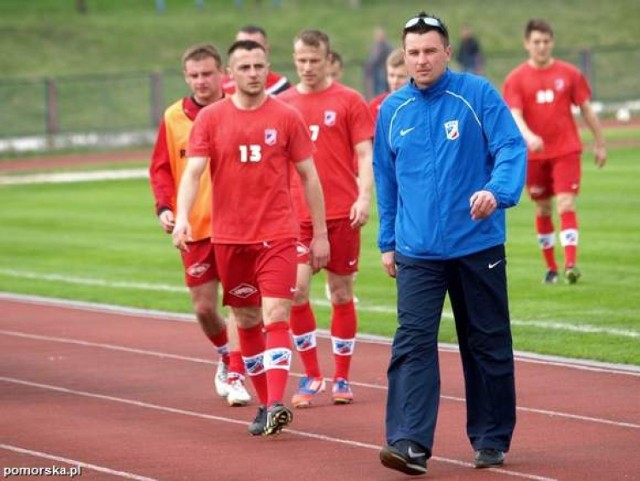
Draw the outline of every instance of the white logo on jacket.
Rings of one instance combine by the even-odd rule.
[[[445,122],[444,126],[446,134],[447,139],[452,140],[454,140],[458,138],[460,134],[459,135],[458,120],[454,120],[452,121]]]

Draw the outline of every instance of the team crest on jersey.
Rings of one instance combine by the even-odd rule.
[[[555,89],[556,91],[560,91],[564,90],[565,84],[565,82],[563,78],[557,78],[554,83]]]
[[[452,120],[454,121],[449,121],[444,124],[447,139],[452,140],[456,140],[459,136],[459,132],[458,121],[456,120]]]
[[[336,112],[332,110],[328,110],[324,112],[324,124],[327,126],[331,126],[335,125],[337,116]]]
[[[275,145],[277,141],[277,130],[275,129],[265,129],[265,144],[271,146]]]

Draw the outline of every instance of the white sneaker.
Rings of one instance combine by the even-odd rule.
[[[227,401],[229,405],[233,407],[244,406],[251,400],[251,396],[246,389],[244,383],[243,377],[237,377],[227,384]]]
[[[218,363],[218,365],[214,379],[215,388],[217,393],[220,397],[227,397],[228,393],[227,375],[228,367],[221,359]]]

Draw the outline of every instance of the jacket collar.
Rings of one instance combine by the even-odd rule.
[[[426,97],[432,97],[440,95],[445,91],[450,81],[452,75],[450,70],[448,67],[443,74],[436,82],[436,83],[426,88],[418,88],[415,84],[413,78],[410,79],[409,86],[411,90],[417,94],[418,93]]]

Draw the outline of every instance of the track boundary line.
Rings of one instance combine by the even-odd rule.
[[[0,301],[4,300],[39,305],[46,305],[77,310],[106,313],[122,316],[132,316],[148,318],[163,321],[171,321],[195,323],[194,315],[114,305],[22,294],[0,291]],[[559,356],[546,355],[520,351],[515,351],[516,359],[521,362],[567,367],[580,370],[636,376],[640,376],[640,366],[610,363],[590,360],[566,358]],[[390,345],[393,338],[384,336],[361,333],[357,333],[357,342],[363,342]],[[439,349],[443,351],[453,351],[458,352],[458,345],[438,342]],[[323,329],[318,329],[318,336],[325,338],[330,337],[330,333]]]
[[[222,422],[247,426],[248,422],[226,417],[208,414],[129,399],[77,390],[54,385],[34,382],[22,379],[0,376],[0,381],[73,395],[130,405],[142,408]],[[380,446],[357,441],[286,428],[284,432],[303,437],[329,442],[378,451]],[[499,474],[538,481],[558,481],[554,478],[551,478],[499,468],[495,468],[491,470]],[[454,459],[433,456],[431,460],[459,466],[472,467],[474,464]],[[151,478],[142,478],[146,480]]]
[[[112,475],[127,479],[138,481],[159,481],[156,479],[142,476],[127,472],[115,470],[101,466],[63,457],[58,456],[51,454],[19,447],[12,445],[0,443],[0,449],[11,451],[16,453],[25,454],[54,461],[61,462],[71,465],[79,466],[79,467]]]
[[[186,287],[173,285],[125,281],[110,281],[102,279],[79,277],[60,274],[45,274],[4,268],[0,268],[0,274],[13,277],[66,283],[68,284],[148,291],[155,292],[166,292],[187,293]],[[606,328],[580,323],[571,323],[548,320],[524,320],[511,318],[511,324],[515,326],[532,327],[590,334],[603,334],[611,336],[640,339],[640,331],[616,328]],[[359,311],[396,315],[396,306],[383,305],[359,305]],[[317,298],[312,301],[317,305],[324,307],[331,306],[327,300]],[[442,318],[453,319],[453,313],[446,311],[442,313]]]
[[[161,358],[203,364],[217,365],[218,362],[210,360],[161,352],[102,343],[34,334],[16,331],[0,330],[0,335],[30,339],[91,347]],[[516,406],[517,411],[559,418],[609,425],[622,428],[640,429],[640,424],[632,423],[563,412],[520,406]],[[366,388],[386,391],[388,387],[380,384],[365,383],[352,380],[351,385]],[[466,402],[464,398],[444,395],[441,394],[441,399],[462,403]],[[291,372],[290,376],[298,378],[304,377],[300,374]],[[333,380],[327,379],[328,383]]]

